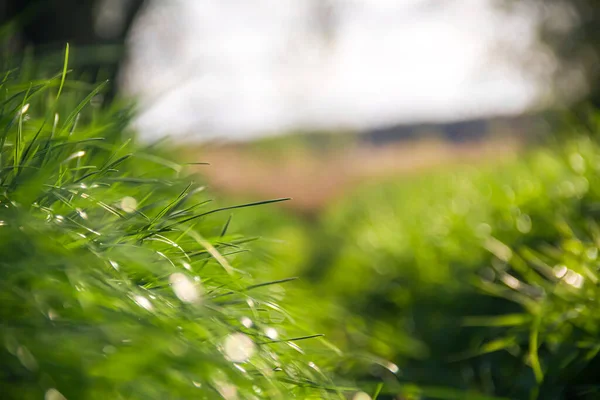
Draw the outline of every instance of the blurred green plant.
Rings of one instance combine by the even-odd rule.
[[[0,304],[0,384],[3,399],[173,399],[344,398],[342,392],[356,390],[334,384],[328,371],[338,359],[333,347],[300,325],[279,304],[280,286],[290,280],[256,281],[254,273],[265,268],[246,252],[252,238],[230,233],[230,210],[276,202],[282,199],[214,208],[203,187],[186,176],[186,164],[169,159],[166,145],[141,145],[127,129],[131,110],[118,105],[99,106],[104,84],[94,87],[69,80],[66,59],[64,71],[48,79],[25,80],[21,70],[8,71],[0,77]]]
[[[583,126],[571,121],[568,135],[557,135],[555,139],[514,159],[492,166],[457,168],[409,178],[390,180],[362,187],[331,208],[315,223],[284,215],[252,214],[246,223],[272,231],[271,236],[288,239],[287,251],[279,243],[267,250],[276,252],[281,274],[292,273],[301,277],[303,291],[288,296],[289,307],[311,308],[313,322],[355,360],[367,353],[394,361],[383,368],[356,369],[348,362],[337,373],[384,381],[381,399],[404,393],[428,399],[482,399],[492,395],[515,399],[600,399],[600,383],[595,372],[600,365],[598,339],[600,320],[594,313],[600,302],[598,295],[599,198],[600,147],[595,135],[600,132],[599,115],[594,113]],[[410,392],[411,384],[419,387]]]

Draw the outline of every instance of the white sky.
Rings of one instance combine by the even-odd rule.
[[[335,39],[328,44],[316,33],[314,20],[308,10],[310,5],[323,0],[174,0],[154,3],[132,34],[132,55],[124,77],[126,92],[139,96],[144,111],[136,123],[143,136],[153,138],[167,134],[200,138],[219,137],[241,139],[293,129],[349,127],[362,128],[397,122],[452,120],[483,115],[516,113],[531,105],[538,92],[537,86],[515,67],[511,67],[501,49],[506,47],[526,52],[533,39],[533,23],[525,16],[508,18],[494,9],[487,0],[328,0],[336,12]]]

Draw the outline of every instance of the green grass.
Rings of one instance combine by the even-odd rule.
[[[465,393],[520,399],[597,399],[600,382],[594,373],[600,361],[597,356],[600,321],[595,311],[600,304],[597,285],[600,230],[598,224],[600,148],[594,136],[600,126],[593,125],[588,132],[571,123],[567,135],[512,160],[480,169],[465,167],[404,179],[375,183],[358,189],[330,209],[314,224],[289,215],[253,214],[247,224],[264,227],[272,238],[287,239],[287,243],[269,247],[267,253],[276,252],[281,274],[292,273],[301,277],[302,290],[288,295],[291,309],[298,305],[315,310],[309,315],[322,331],[352,357],[359,358],[366,353],[393,361],[400,369],[395,378],[383,369],[341,369],[337,372],[385,382],[382,395],[400,393],[416,383],[423,398],[442,399],[467,398]]]
[[[198,176],[188,175],[188,165],[202,160],[176,160],[167,144],[141,144],[127,127],[133,110],[118,104],[102,104],[102,84],[93,86],[72,80],[66,67],[52,78],[37,79],[32,71],[15,70],[0,76],[0,385],[4,397],[23,399],[187,398],[299,399],[350,398],[360,389],[381,400],[402,396],[408,399],[598,399],[599,338],[598,251],[600,244],[600,147],[596,136],[600,126],[593,116],[585,130],[571,123],[567,135],[513,160],[480,169],[461,167],[406,179],[381,182],[359,188],[315,220],[305,220],[267,205],[284,199],[217,204]],[[296,137],[291,145],[310,146]]]
[[[258,280],[254,277],[265,268],[249,251],[255,238],[232,233],[228,229],[245,207],[262,207],[277,200],[238,205],[215,204],[197,177],[187,175],[186,160],[173,161],[165,145],[141,145],[127,128],[131,111],[117,105],[99,105],[103,84],[93,87],[69,80],[67,68],[52,78],[27,81],[18,69],[0,76],[0,325],[0,384],[3,398],[28,399],[172,399],[342,398],[357,389],[339,386],[328,372],[340,356],[314,331],[300,324],[278,304],[282,287],[293,282]]]

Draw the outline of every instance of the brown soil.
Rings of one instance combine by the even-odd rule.
[[[249,196],[259,199],[287,197],[292,197],[293,201],[287,202],[286,206],[302,212],[314,213],[352,188],[367,181],[394,176],[408,175],[453,164],[470,163],[478,163],[501,159],[515,154],[521,146],[516,138],[504,137],[475,143],[467,143],[458,145],[440,141],[420,141],[399,143],[382,147],[356,146],[337,151],[319,152],[299,152],[270,150],[270,153],[251,150],[242,145],[212,147],[208,146],[200,150],[202,161],[210,162],[211,166],[199,167],[198,171],[207,178],[212,187],[226,194]]]

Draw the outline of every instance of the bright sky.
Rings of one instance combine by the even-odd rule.
[[[534,103],[538,87],[508,63],[503,48],[526,50],[533,39],[533,23],[525,16],[508,18],[493,8],[489,0],[174,0],[170,2],[156,2],[139,24],[132,37],[132,56],[125,75],[125,90],[139,97],[144,111],[136,123],[144,136],[153,138],[168,134],[201,138],[220,137],[241,139],[293,129],[349,127],[357,128],[374,127],[396,122],[451,120],[484,115],[517,113]],[[322,1],[330,1],[334,11],[334,39],[328,42],[319,35],[309,7]]]

